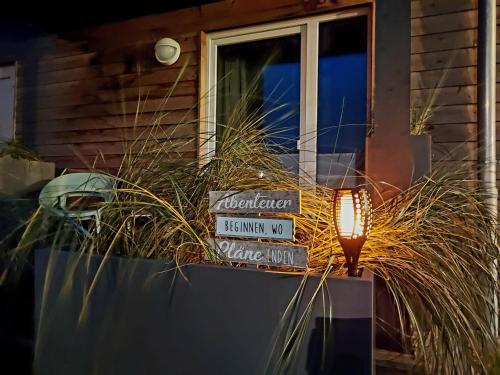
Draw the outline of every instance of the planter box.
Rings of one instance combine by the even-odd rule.
[[[53,179],[55,174],[55,164],[53,163],[38,161],[33,161],[21,158],[17,159],[8,155],[6,156],[0,157],[0,194],[10,195],[19,194],[26,191],[42,182]]]
[[[203,265],[191,265],[182,267],[183,276],[174,266],[159,261],[110,257],[103,264],[100,256],[87,257],[77,253],[38,250],[35,254],[35,317],[36,325],[35,374],[42,374],[253,374],[263,374],[271,345],[282,316],[302,280],[303,276],[255,270]],[[327,279],[328,293],[324,294],[328,304],[323,306],[321,293],[314,304],[314,310],[299,357],[297,374],[372,374],[373,363],[373,276],[366,269],[361,278],[334,277]],[[328,330],[326,370],[320,371],[321,344],[325,326]],[[319,281],[319,277],[310,276],[306,285],[302,305],[308,302]],[[81,315],[85,293],[91,289],[86,312]],[[325,324],[328,320],[330,307],[333,315],[332,325]],[[100,274],[92,286],[92,281],[96,273]]]

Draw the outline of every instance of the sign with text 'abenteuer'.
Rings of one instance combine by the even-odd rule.
[[[307,247],[294,245],[286,245],[270,243],[247,241],[242,241],[230,239],[209,239],[209,244],[220,258],[230,262],[256,264],[284,267],[307,268]]]
[[[301,213],[301,192],[296,190],[292,191],[279,191],[253,190],[251,191],[211,191],[209,194],[209,202],[210,212],[215,213]]]
[[[238,217],[221,215],[217,215],[216,220],[216,235],[220,236],[235,237],[242,237],[268,239],[285,240],[294,240],[294,223],[293,219],[283,218],[244,217]]]
[[[208,239],[209,246],[213,249],[220,259],[235,263],[258,264],[279,267],[307,268],[307,247],[289,244],[251,241],[242,240],[243,238],[285,241],[294,241],[295,222],[293,218],[277,217],[279,213],[288,214],[301,213],[301,191],[293,191],[247,190],[249,191],[210,191],[209,196],[209,208],[211,213],[216,213],[216,234],[219,238]],[[267,217],[259,216],[263,214],[273,214]],[[255,216],[248,214],[260,214]]]

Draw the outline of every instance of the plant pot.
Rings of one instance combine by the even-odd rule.
[[[36,323],[35,374],[92,374],[264,374],[274,339],[284,321],[282,317],[303,279],[302,275],[206,265],[191,265],[176,269],[174,265],[159,261],[113,257],[88,256],[79,253],[38,250],[35,254],[35,319]],[[321,292],[314,301],[311,320],[305,332],[305,338],[297,357],[297,370],[293,374],[331,374],[335,367],[335,374],[372,374],[373,363],[373,274],[366,269],[360,278],[328,277],[324,290],[325,306]],[[299,310],[303,311],[320,282],[320,276],[311,276],[307,280]],[[323,335],[327,333],[325,371],[320,371]],[[333,318],[329,325],[330,308]]]
[[[412,159],[414,168],[413,173],[412,182],[413,182],[424,176],[430,175],[432,168],[432,137],[428,134],[422,134],[420,135],[412,135],[410,139],[410,145],[413,157]]]
[[[0,157],[0,194],[9,195],[18,195],[40,185],[40,184],[54,178],[55,173],[55,163],[36,161],[18,158],[13,158],[7,154],[6,156]]]

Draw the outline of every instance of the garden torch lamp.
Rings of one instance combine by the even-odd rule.
[[[335,189],[333,193],[332,208],[332,214],[334,225],[338,239],[345,255],[349,276],[357,276],[357,265],[362,247],[371,229],[372,221],[372,208],[370,195],[366,189],[358,188],[343,188],[341,189]]]

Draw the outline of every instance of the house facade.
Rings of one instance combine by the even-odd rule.
[[[220,0],[202,5],[74,30],[49,33],[37,30],[14,40],[7,35],[0,39],[0,89],[7,120],[0,118],[0,137],[15,136],[58,169],[86,170],[93,167],[113,172],[119,167],[127,144],[135,140],[157,122],[165,137],[186,140],[176,157],[203,162],[213,150],[219,123],[226,123],[230,114],[246,91],[257,85],[260,109],[274,114],[275,123],[284,124],[283,137],[275,136],[276,143],[290,150],[285,157],[294,162],[299,174],[303,173],[321,183],[329,183],[331,159],[337,157],[339,164],[347,164],[365,172],[383,193],[392,194],[392,187],[404,188],[431,167],[463,172],[472,178],[478,178],[480,151],[478,84],[479,59],[478,46],[478,0]],[[155,42],[166,37],[176,40],[181,50],[179,60],[171,65],[161,65],[155,57]],[[425,135],[412,135],[412,124],[419,116],[425,118]],[[386,320],[395,319],[390,304],[380,304],[380,313]],[[286,109],[274,110],[271,104],[287,105]],[[159,110],[166,114],[158,118]]]
[[[347,123],[362,125],[344,137],[346,153],[355,154],[356,162],[374,180],[388,182],[404,188],[423,167],[417,165],[430,154],[434,163],[462,168],[474,175],[477,161],[477,0],[415,0],[411,1],[359,0],[315,1],[311,0],[249,1],[214,1],[205,5],[106,24],[81,30],[50,34],[40,33],[20,41],[3,42],[1,62],[7,70],[9,64],[17,63],[15,82],[15,134],[28,146],[37,151],[44,160],[56,162],[56,168],[86,169],[91,165],[112,170],[119,166],[126,142],[134,140],[140,132],[150,126],[160,106],[169,114],[160,120],[165,135],[193,140],[182,148],[182,158],[202,158],[211,146],[203,138],[215,132],[214,124],[225,101],[221,80],[234,68],[244,73],[247,81],[264,62],[253,61],[256,55],[268,56],[270,50],[287,51],[274,66],[276,73],[260,85],[270,94],[270,87],[282,86],[282,98],[294,101],[297,115],[287,136],[300,142],[292,145],[300,167],[319,181],[325,176],[320,156],[328,153],[328,140],[336,136],[329,127]],[[410,112],[426,106],[431,108],[427,121],[432,139],[432,147],[423,152],[410,134]],[[173,38],[180,44],[181,54],[178,62],[167,67],[155,60],[154,44],[163,37]],[[171,97],[164,103],[165,96],[176,80],[178,84]],[[240,45],[253,53],[237,52]],[[329,110],[329,103],[337,103],[336,110]],[[239,73],[238,87],[244,84]],[[335,94],[343,89],[347,94]]]

